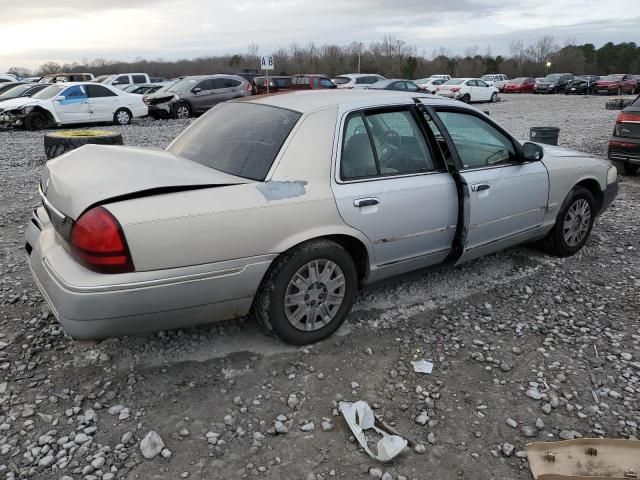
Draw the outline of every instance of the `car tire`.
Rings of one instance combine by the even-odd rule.
[[[498,95],[495,91],[491,96],[490,101],[490,103],[496,103],[498,99]]]
[[[48,127],[50,122],[47,117],[43,112],[37,111],[33,111],[26,115],[23,121],[24,128],[31,131],[44,129]]]
[[[617,170],[619,174],[624,176],[631,175],[637,173],[639,166],[630,164],[630,163],[618,160],[612,160],[613,163]]]
[[[596,214],[594,198],[590,191],[581,186],[576,186],[570,192],[564,202],[558,214],[554,227],[541,242],[541,247],[549,253],[563,257],[574,255],[584,246],[590,235]],[[585,225],[584,221],[585,211],[588,211],[589,217]]]
[[[132,114],[128,109],[124,108],[119,108],[121,109],[116,110],[113,117],[113,124],[122,126],[130,124],[132,120]]]
[[[336,331],[344,321],[351,310],[356,294],[358,279],[357,273],[353,260],[347,251],[335,242],[323,239],[310,241],[293,248],[276,259],[265,276],[254,300],[253,309],[254,314],[261,323],[273,331],[285,342],[296,345],[303,345],[316,342],[328,337]],[[339,305],[324,303],[330,293],[327,289],[328,281],[340,278],[344,278],[344,285],[340,287],[341,301]],[[305,330],[299,327],[307,325],[309,318],[308,311],[313,315],[318,305],[322,305],[327,313],[332,315],[328,322],[316,327],[315,317],[311,330]],[[317,272],[322,268],[320,275],[324,274],[326,268],[333,268],[327,281],[321,277],[318,282],[312,282],[311,267]],[[297,295],[305,295],[298,299],[302,304],[285,305],[286,297],[292,298]],[[307,278],[308,286],[305,282],[305,271],[310,272]],[[337,290],[333,290],[333,295],[338,296]],[[335,274],[335,278],[330,277]]]
[[[188,103],[184,102],[179,102],[175,104],[173,111],[173,117],[176,119],[186,119],[191,117],[192,113],[191,109]]]
[[[52,159],[65,153],[87,144],[114,145],[124,145],[121,133],[99,130],[70,130],[68,131],[59,131],[46,134],[44,138],[44,148],[47,159]]]
[[[464,103],[470,104],[471,102],[471,98],[469,94],[464,94],[461,98],[460,96],[460,101],[462,101]]]

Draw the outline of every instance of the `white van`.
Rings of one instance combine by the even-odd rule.
[[[151,83],[149,75],[145,73],[122,73],[124,74],[108,75],[104,75],[97,78],[94,80],[97,82],[123,89],[129,85]]]

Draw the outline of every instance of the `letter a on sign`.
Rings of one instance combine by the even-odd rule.
[[[270,56],[262,56],[261,59],[261,69],[264,70],[273,70],[274,66],[273,57],[269,55]]]

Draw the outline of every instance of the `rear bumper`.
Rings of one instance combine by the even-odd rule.
[[[634,138],[612,136],[609,141],[608,154],[608,158],[613,161],[620,161],[636,165],[640,165],[640,139]]]
[[[39,208],[34,214],[26,232],[26,247],[30,268],[38,287],[63,328],[74,338],[103,338],[164,329],[177,328],[244,316],[249,312],[255,293],[274,256],[270,255],[223,262],[164,270],[107,275],[88,271],[71,257],[59,240],[43,209]]]

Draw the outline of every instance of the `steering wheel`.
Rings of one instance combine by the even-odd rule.
[[[381,155],[379,159],[381,165],[386,165],[392,161],[395,155],[395,154],[401,147],[401,137],[398,132],[392,130],[388,130],[380,137],[381,147]]]

